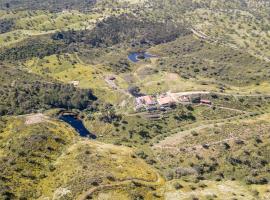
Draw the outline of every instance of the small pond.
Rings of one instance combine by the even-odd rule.
[[[58,118],[69,124],[79,133],[81,137],[88,137],[94,139],[96,139],[96,135],[93,134],[88,131],[81,120],[79,119],[74,115],[62,115]]]
[[[146,52],[133,52],[129,54],[128,57],[129,60],[135,63],[141,60],[144,60],[150,58],[157,57],[154,55],[152,55]]]

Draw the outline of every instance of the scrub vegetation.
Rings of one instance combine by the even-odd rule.
[[[92,101],[96,100],[96,98],[89,89],[76,89],[73,85],[69,84],[63,84],[59,82],[49,82],[53,80],[48,80],[36,75],[30,74],[22,70],[1,66],[1,72],[0,76],[1,82],[0,86],[1,94],[0,113],[1,115],[14,114],[22,114],[34,112],[40,110],[48,109],[52,108],[81,109],[85,109]]]
[[[267,0],[111,0],[32,0],[24,1],[2,0],[0,6],[0,199],[13,200],[51,199],[144,200],[208,200],[213,199],[270,200],[269,120],[270,106],[270,36],[269,31],[270,5]],[[62,114],[81,121],[80,126],[84,126],[95,138],[81,138],[75,125],[60,120]]]

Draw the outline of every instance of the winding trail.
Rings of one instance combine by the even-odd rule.
[[[96,192],[107,189],[115,188],[128,185],[132,183],[136,183],[141,185],[150,186],[156,186],[164,184],[164,180],[157,171],[156,174],[156,180],[152,181],[149,181],[141,179],[133,178],[128,178],[123,180],[119,180],[119,181],[113,184],[108,184],[99,186],[92,188],[80,195],[77,199],[78,200],[85,200],[90,196],[94,194]]]
[[[111,189],[119,187],[123,187],[129,185],[133,183],[140,185],[148,186],[152,186],[153,187],[163,185],[165,182],[164,178],[156,171],[154,171],[155,175],[155,179],[153,180],[148,180],[137,178],[129,178],[117,180],[115,183],[110,184],[106,184],[94,187],[89,189],[90,190],[85,191],[76,198],[76,200],[85,200],[90,196],[97,192],[104,190]],[[90,142],[87,140],[82,140],[78,142],[74,141],[74,143],[69,146],[59,157],[55,163],[56,166],[59,162],[64,162],[64,159],[66,155],[73,151],[80,146],[84,144],[88,144]],[[102,144],[104,145],[113,146],[110,144]],[[95,143],[100,143],[96,141],[95,141]]]
[[[206,128],[213,128],[217,125],[222,125],[226,123],[227,122],[223,122],[221,123],[205,124],[191,129],[180,132],[177,133],[173,135],[166,138],[158,143],[157,143],[153,145],[153,149],[175,149],[177,145],[181,142],[184,137],[191,134],[194,131],[198,131],[202,130]]]
[[[239,119],[240,116],[245,116],[249,118],[250,118],[252,113],[244,113],[241,115],[239,115],[224,119],[216,120],[212,120],[207,122],[203,122],[205,123],[197,126],[198,127],[191,128],[187,130],[181,131],[175,134],[169,136],[164,139],[158,143],[155,143],[152,148],[153,149],[176,149],[178,144],[182,142],[182,140],[185,136],[189,135],[194,131],[199,131],[208,128],[214,128],[215,126],[219,126],[223,125],[227,123],[234,123],[229,121],[236,119]]]
[[[111,80],[107,77],[103,78],[105,79],[105,81],[109,87],[120,92],[121,93],[129,97],[134,97],[126,90],[121,88],[116,84],[114,80]]]
[[[190,152],[196,150],[200,150],[204,148],[203,145],[208,145],[206,146],[210,147],[214,145],[216,145],[226,142],[230,142],[228,141],[239,139],[239,137],[230,137],[220,140],[210,143],[203,144],[199,144],[192,146],[186,147],[184,150],[186,152]],[[167,147],[163,147],[160,149],[166,150],[170,150],[174,152],[178,152],[177,153],[184,151],[178,147],[176,146],[165,146]]]
[[[189,95],[196,95],[211,94],[215,94],[223,96],[227,96],[240,97],[270,97],[270,93],[268,94],[248,94],[242,93],[244,94],[228,93],[224,93],[212,91],[188,91],[186,92],[182,92],[172,93],[172,94],[180,96]]]
[[[245,113],[246,114],[250,113],[250,112],[238,109],[232,108],[221,106],[216,106],[217,108],[226,110],[233,111],[241,113]]]
[[[270,62],[270,58],[267,56],[260,53],[258,54],[254,54],[253,50],[246,50],[240,47],[235,44],[230,43],[226,42],[222,39],[215,39],[212,37],[206,34],[200,30],[197,29],[197,31],[194,27],[190,28],[190,29],[194,35],[196,37],[202,40],[211,44],[217,44],[225,46],[223,47],[228,47],[235,50],[242,51],[257,57],[264,60],[264,61],[269,62]]]
[[[181,131],[177,133],[167,137],[163,140],[158,143],[154,144],[151,149],[172,150],[179,152],[180,150],[178,146],[183,140],[184,137],[189,135],[194,131],[199,131],[208,128],[214,128],[214,127],[223,125],[229,123],[234,123],[234,122],[230,120],[237,119],[241,119],[238,117],[243,116],[241,117],[246,116],[247,118],[240,120],[243,121],[253,119],[259,119],[264,116],[270,114],[270,113],[257,115],[254,116],[253,113],[248,113],[240,115],[233,117],[227,118],[220,122],[216,121],[209,122],[208,124],[203,124],[193,128],[187,130]],[[216,141],[212,143],[206,144],[207,145],[214,145],[219,144],[223,142],[228,141],[239,138],[232,136],[229,137],[222,140]],[[202,146],[201,145],[197,145],[193,147],[199,148],[198,147],[202,148]]]

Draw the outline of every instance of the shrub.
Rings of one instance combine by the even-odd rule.
[[[177,191],[178,190],[182,188],[184,187],[179,183],[177,182],[175,184],[174,182],[174,187]]]

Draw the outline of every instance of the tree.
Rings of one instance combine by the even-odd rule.
[[[129,93],[136,97],[139,96],[140,96],[140,88],[136,86],[130,86],[128,89]]]

